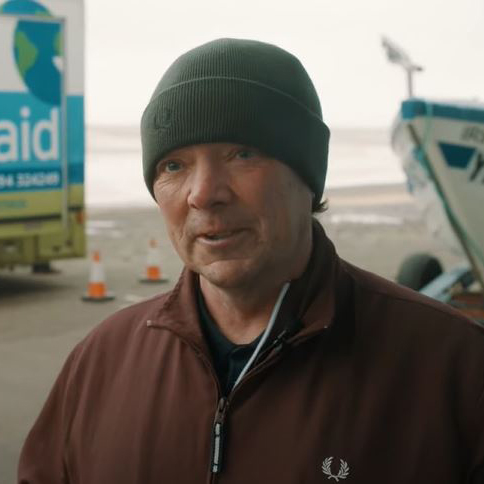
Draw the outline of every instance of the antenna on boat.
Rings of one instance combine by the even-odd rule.
[[[406,52],[387,37],[383,36],[382,39],[382,45],[386,51],[388,60],[393,63],[399,64],[406,71],[407,79],[408,98],[413,97],[413,73],[423,71],[423,67],[416,64],[412,62],[410,58]]]

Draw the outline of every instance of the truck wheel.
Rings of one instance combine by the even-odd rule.
[[[401,264],[396,279],[397,283],[417,291],[421,289],[441,274],[443,271],[442,265],[437,258],[425,253],[418,253],[407,257]]]
[[[50,262],[44,262],[40,263],[36,263],[32,264],[32,272],[38,274],[55,274],[61,272],[58,270],[53,268]]]

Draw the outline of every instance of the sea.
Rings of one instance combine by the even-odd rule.
[[[88,126],[86,134],[86,203],[88,207],[136,207],[153,206],[153,201],[146,188],[142,177],[141,144],[138,126]],[[381,129],[336,128],[332,130],[331,135],[326,188],[341,188],[367,186],[404,184],[405,178],[399,162],[390,145],[390,129]]]

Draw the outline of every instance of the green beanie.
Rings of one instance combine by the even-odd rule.
[[[174,149],[190,145],[215,142],[230,142],[254,147],[290,166],[310,188],[315,195],[315,203],[319,202],[323,192],[327,168],[329,130],[324,123],[317,93],[305,69],[296,57],[277,46],[252,40],[219,39],[200,46],[180,56],[168,69],[158,84],[142,116],[141,130],[144,176],[148,189],[153,196],[153,186],[156,165],[164,156]]]

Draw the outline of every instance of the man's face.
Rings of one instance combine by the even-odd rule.
[[[301,257],[307,257],[304,249],[311,245],[311,210],[312,198],[310,190],[290,168],[277,160],[264,155],[255,149],[229,143],[211,143],[186,147],[172,151],[158,163],[154,186],[155,197],[163,215],[172,243],[187,267],[203,276],[211,283],[221,288],[237,288],[254,284],[260,285],[294,277],[293,271],[300,269]]]

